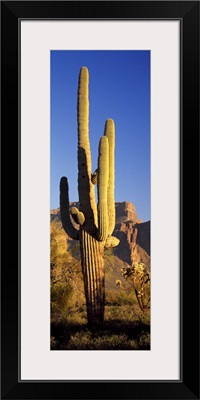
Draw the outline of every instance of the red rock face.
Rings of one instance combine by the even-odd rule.
[[[150,222],[136,224],[129,228],[128,222],[126,223],[118,224],[115,229],[114,234],[120,241],[119,245],[115,248],[115,254],[121,259],[131,265],[136,262],[143,261],[147,267],[150,268]]]
[[[121,222],[132,221],[132,222],[134,225],[137,221],[138,223],[138,217],[136,213],[135,207],[132,202],[128,202],[124,201],[126,202],[116,203],[116,220],[117,222]]]
[[[132,203],[128,202],[123,202],[121,203],[116,203],[116,224],[115,229],[113,235],[117,237],[120,241],[120,243],[115,250],[115,254],[121,259],[131,265],[136,262],[143,261],[150,269],[150,221],[143,223],[138,218],[135,207]]]

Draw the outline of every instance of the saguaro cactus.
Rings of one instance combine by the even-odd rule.
[[[98,167],[92,175],[90,145],[88,128],[89,112],[88,90],[89,80],[89,75],[87,67],[82,67],[80,71],[78,90],[78,181],[79,203],[79,210],[74,207],[71,210],[71,216],[69,209],[68,182],[66,177],[62,177],[60,183],[60,205],[62,225],[68,235],[72,238],[80,241],[81,260],[85,291],[88,323],[90,325],[103,324],[104,314],[105,286],[104,257],[104,247],[116,247],[120,241],[116,238],[111,236],[115,225],[114,177],[114,159],[115,131],[114,122],[111,118],[106,121],[104,133],[99,143]],[[98,193],[98,203],[96,206],[94,185],[97,183]],[[74,222],[79,223],[79,229],[76,229]]]

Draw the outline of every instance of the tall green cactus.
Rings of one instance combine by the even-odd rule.
[[[80,71],[78,90],[78,181],[79,203],[79,210],[73,206],[70,216],[69,207],[68,182],[66,177],[62,177],[60,183],[60,205],[62,225],[67,234],[74,239],[79,240],[80,244],[82,271],[83,273],[87,310],[88,325],[102,324],[104,317],[105,286],[104,255],[104,247],[113,247],[118,246],[119,240],[111,235],[115,226],[114,176],[114,153],[115,133],[114,122],[111,118],[106,121],[104,135],[100,140],[99,144],[98,167],[93,175],[92,171],[90,145],[88,129],[89,111],[88,91],[89,79],[88,68],[82,67]],[[97,183],[98,193],[98,203],[96,207],[94,184]],[[79,229],[76,229],[74,222],[79,224]]]

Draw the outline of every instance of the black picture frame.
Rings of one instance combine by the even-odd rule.
[[[199,226],[199,198],[198,194],[199,172],[198,164],[199,156],[199,1],[74,1],[1,1],[1,21],[2,43],[1,52],[2,114],[1,119],[2,159],[5,155],[2,165],[2,196],[2,217],[5,217],[2,232],[2,255],[4,255],[1,271],[2,282],[1,287],[2,310],[1,329],[1,393],[2,399],[199,399],[199,249],[199,243],[195,228]],[[181,36],[181,133],[180,137],[181,149],[181,166],[180,189],[181,196],[180,213],[181,224],[180,228],[181,287],[181,381],[36,381],[19,382],[18,337],[19,333],[18,312],[20,289],[19,281],[20,251],[20,186],[17,197],[16,183],[20,177],[20,149],[18,105],[20,101],[18,83],[19,74],[18,53],[18,23],[21,18],[26,19],[119,19],[177,19],[181,20],[182,31]],[[11,156],[12,152],[18,155],[18,162]],[[11,167],[12,173],[8,172]]]

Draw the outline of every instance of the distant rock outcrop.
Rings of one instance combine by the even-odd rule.
[[[116,237],[121,240],[119,244],[114,250],[114,254],[120,259],[124,262],[132,265],[133,263],[141,261],[144,262],[147,267],[150,268],[150,221],[146,222],[139,221],[133,203],[125,201],[126,202],[116,202],[116,222],[115,229],[112,235]],[[51,221],[54,220],[60,221],[60,209],[58,208],[50,211]],[[78,207],[78,202],[70,203],[70,207]],[[72,246],[73,244],[69,237]]]
[[[133,203],[125,201],[126,202],[117,202],[116,205],[116,219],[117,223],[129,221],[131,220],[133,223],[134,224],[141,221],[138,220],[138,217],[136,213],[135,207],[133,204]]]

